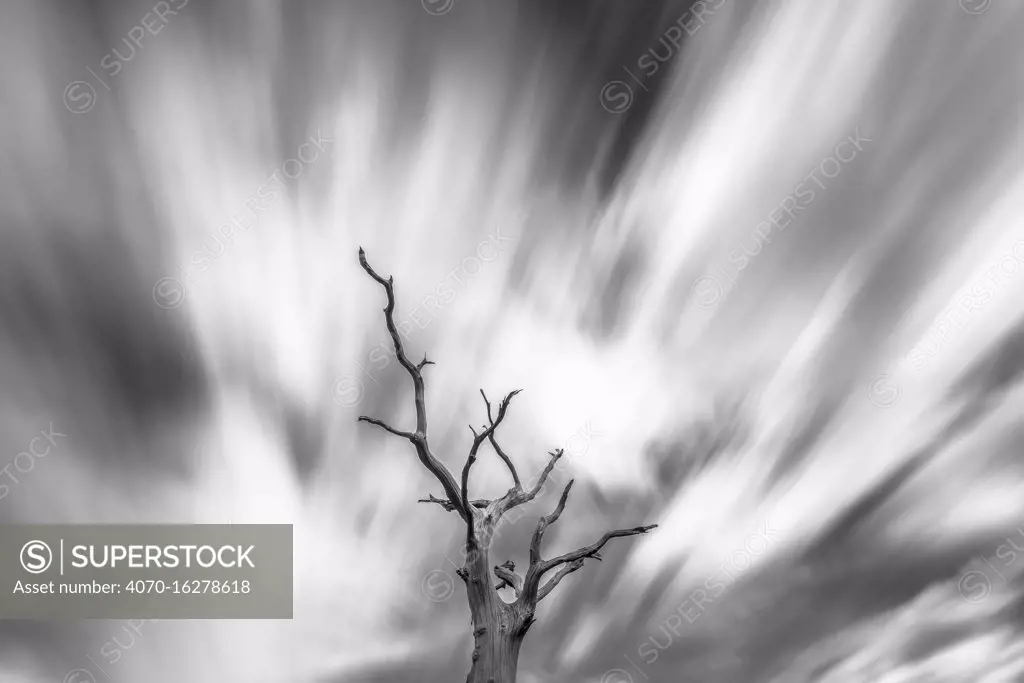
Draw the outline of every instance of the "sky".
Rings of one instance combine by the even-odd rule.
[[[380,290],[357,264],[360,245],[377,271],[393,277],[409,355],[435,361],[425,371],[432,446],[451,471],[460,468],[488,397],[521,388],[499,437],[522,473],[538,474],[552,448],[567,451],[552,488],[502,531],[492,553],[524,566],[535,520],[553,509],[562,482],[576,481],[566,512],[544,542],[548,556],[588,544],[608,529],[658,523],[647,536],[617,540],[543,603],[520,656],[519,683],[813,683],[1008,682],[1023,678],[1024,473],[1019,415],[1024,399],[1024,131],[1021,124],[1024,6],[990,0],[830,3],[807,0],[627,3],[454,0],[351,2],[79,2],[13,0],[0,9],[0,370],[0,466],[41,433],[55,433],[52,455],[5,471],[0,523],[293,523],[295,532],[293,621],[166,621],[150,624],[106,675],[111,681],[408,682],[464,680],[473,643],[465,593],[455,574],[463,533],[454,515],[415,501],[442,491],[404,443],[355,420],[361,413],[411,426],[412,387],[389,351]],[[67,680],[124,627],[123,621],[30,622],[0,621],[0,683]],[[489,450],[473,470],[474,497],[499,497],[512,482]]]

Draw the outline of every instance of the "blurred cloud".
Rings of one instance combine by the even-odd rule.
[[[437,491],[404,444],[354,424],[359,413],[411,424],[410,386],[388,354],[379,291],[356,264],[357,245],[395,284],[411,356],[427,352],[431,443],[451,469],[468,450],[467,425],[485,416],[477,392],[520,389],[502,441],[524,472],[538,472],[552,448],[565,447],[578,488],[547,552],[563,552],[612,527],[658,522],[658,532],[609,549],[604,563],[572,576],[544,606],[523,651],[520,679],[530,682],[638,681],[1015,681],[1022,669],[1019,562],[979,595],[978,559],[992,557],[1024,518],[1018,450],[1023,277],[1018,276],[1024,191],[1018,45],[1024,10],[1005,2],[705,3],[698,30],[672,30],[695,6],[671,1],[641,9],[611,3],[387,2],[99,2],[73,6],[43,0],[10,3],[1,10],[0,232],[1,468],[20,479],[0,500],[0,522],[290,522],[296,526],[296,619],[291,622],[159,622],[111,674],[112,680],[439,681],[464,677],[471,645],[462,585],[443,591],[461,556],[455,517],[415,501]],[[119,625],[5,623],[0,680],[59,680]],[[544,496],[497,541],[496,560],[523,559],[535,519],[555,503]],[[509,485],[499,460],[483,456],[473,476],[482,496]],[[15,460],[49,424],[65,434],[45,458]],[[666,58],[639,84],[624,74],[653,49]],[[768,524],[776,533],[759,553],[746,546]],[[605,87],[617,81],[629,85],[626,108]],[[870,139],[850,157],[848,139]]]

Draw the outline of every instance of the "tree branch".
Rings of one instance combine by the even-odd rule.
[[[549,461],[537,479],[534,486],[525,492],[521,485],[514,486],[501,498],[495,501],[496,505],[494,519],[499,521],[508,511],[532,501],[541,493],[552,470],[564,452],[561,448],[549,453]]]
[[[494,575],[501,581],[496,585],[495,590],[499,591],[505,587],[511,587],[517,599],[521,592],[523,584],[523,580],[519,575],[514,572],[514,563],[510,561],[502,565],[493,566]]]
[[[523,492],[512,500],[508,507],[510,509],[532,501],[540,494],[552,470],[564,453],[564,449],[557,449],[548,453],[550,457],[547,464],[540,474],[535,484],[530,490]]]
[[[483,442],[488,439],[503,420],[513,397],[522,391],[517,389],[512,391],[503,398],[499,406],[497,417],[491,421],[490,416],[490,405],[488,401],[488,413],[490,425],[483,427],[483,431],[479,433],[470,425],[469,427],[474,437],[467,460],[462,471],[461,486],[461,493],[463,500],[468,499],[468,480],[471,468],[476,461],[478,451]],[[467,539],[468,544],[473,544],[473,517],[471,513],[466,518],[468,528]]]
[[[474,435],[474,446],[471,450],[461,474],[461,495],[463,500],[468,500],[468,482],[471,469],[477,458],[476,451],[479,438],[475,431],[470,425],[470,429]],[[467,510],[468,513],[466,517],[467,533],[466,540],[467,548],[472,549],[476,541],[474,534],[474,516],[471,510]]]
[[[598,553],[611,539],[616,538],[644,534],[657,527],[657,524],[607,532],[598,542],[547,561],[543,561],[540,565],[540,573],[542,574],[560,565],[590,558],[601,559]]]
[[[416,416],[416,433],[403,432],[387,425],[381,421],[361,416],[358,420],[368,422],[411,441],[416,449],[419,460],[440,482],[448,499],[464,519],[472,520],[471,506],[465,504],[460,494],[457,482],[445,466],[431,453],[427,439],[427,421],[424,383],[420,370],[427,364],[433,364],[425,358],[419,365],[413,365],[406,354],[394,318],[395,298],[392,276],[385,279],[374,271],[367,261],[364,250],[359,247],[359,262],[365,271],[384,288],[387,299],[387,303],[383,311],[385,315],[385,322],[395,348],[395,352],[400,364],[405,368],[413,381]]]
[[[540,567],[542,563],[540,552],[540,548],[544,532],[549,525],[554,523],[559,518],[565,507],[569,493],[575,480],[571,480],[564,489],[555,510],[549,515],[541,517],[535,530],[531,541],[530,550],[530,561],[531,567]]]
[[[602,560],[599,551],[613,538],[644,534],[658,526],[651,525],[607,532],[598,542],[547,561],[541,558],[541,545],[546,528],[557,521],[564,510],[573,481],[571,480],[562,493],[555,509],[550,515],[541,517],[531,540],[530,549],[530,565],[525,578],[520,602],[530,609],[551,592],[565,576],[581,568],[587,558]],[[540,589],[540,582],[546,573],[562,565],[561,570]]]
[[[487,403],[488,409],[489,426],[485,427],[483,432],[475,434],[474,443],[470,453],[475,453],[483,442],[490,437],[501,423],[505,417],[512,398],[521,392],[521,389],[516,389],[507,394],[500,402],[496,418],[491,419],[489,402]]]
[[[446,511],[450,512],[456,510],[455,505],[448,500],[437,498],[431,494],[427,499],[420,499],[416,502],[425,503],[436,503],[443,507]]]
[[[456,507],[449,500],[437,498],[431,494],[428,498],[419,500],[416,502],[425,503],[435,503],[440,505],[448,512],[456,511]],[[471,506],[478,509],[485,509],[490,505],[491,501],[484,499],[469,501]]]
[[[497,442],[493,430],[489,435],[489,440],[496,453],[505,463],[513,479],[515,488],[521,491],[522,487],[520,478],[516,468],[509,456],[503,451]],[[482,388],[480,392],[486,405],[488,420],[491,425],[495,424],[492,414],[491,405]]]
[[[414,440],[414,434],[396,429],[385,423],[384,421],[366,416],[358,416],[357,422],[362,421],[379,427],[393,434],[409,440]]]
[[[468,458],[464,465],[461,476],[461,492],[463,500],[468,500],[468,482],[470,471],[477,458],[476,445],[479,441],[479,436],[470,424],[470,429],[474,436],[474,446],[470,451]]]
[[[584,560],[580,559],[569,563],[556,573],[544,586],[540,588],[537,599],[538,602],[544,599],[547,595],[551,593],[561,580],[567,575],[576,571],[584,566]]]

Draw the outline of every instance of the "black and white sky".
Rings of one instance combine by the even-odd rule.
[[[657,532],[617,544],[545,600],[522,653],[519,683],[1008,683],[1024,680],[1024,116],[1024,4],[1013,0],[706,0],[702,2],[583,0],[195,0],[139,1],[7,0],[0,5],[0,461],[0,523],[113,522],[294,523],[296,617],[290,621],[168,621],[151,624],[107,673],[111,681],[438,683],[465,679],[472,643],[465,593],[455,573],[463,533],[454,516],[416,502],[439,488],[402,442],[355,423],[359,413],[411,421],[411,385],[389,352],[378,290],[355,259],[360,244],[378,271],[393,275],[410,356],[430,355],[427,394],[433,448],[450,469],[460,468],[484,408],[478,396],[523,388],[503,429],[503,445],[525,472],[539,472],[554,447],[571,455],[557,477],[577,479],[572,501],[548,545],[569,551],[607,529],[657,522]],[[64,678],[125,628],[121,622],[0,622],[0,682],[91,681]],[[494,552],[523,564],[535,520],[556,502],[548,495],[502,532]],[[483,457],[473,474],[479,496],[496,497],[510,484],[498,458]],[[28,471],[14,466],[14,455],[46,428],[66,435]]]

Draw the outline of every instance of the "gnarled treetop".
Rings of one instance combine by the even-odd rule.
[[[507,415],[512,399],[522,391],[512,390],[499,401],[496,411],[481,388],[480,392],[486,407],[487,423],[477,429],[469,425],[473,438],[459,483],[438,458],[433,455],[428,444],[423,367],[434,364],[425,357],[416,365],[409,360],[394,319],[395,299],[393,277],[383,278],[368,264],[364,250],[359,248],[359,261],[364,270],[384,289],[387,300],[384,310],[385,323],[394,345],[397,358],[413,381],[416,419],[415,431],[403,431],[375,418],[359,415],[358,421],[366,422],[412,442],[421,463],[441,484],[446,497],[438,498],[433,495],[419,501],[438,504],[446,511],[458,513],[467,525],[467,550],[479,550],[482,538],[487,538],[505,513],[535,499],[543,489],[550,473],[563,454],[563,449],[551,450],[548,462],[533,487],[525,488],[513,461],[498,443],[495,432]],[[527,609],[531,614],[537,603],[551,592],[564,577],[582,567],[586,559],[601,559],[600,552],[611,539],[647,533],[658,525],[650,525],[606,532],[597,542],[548,560],[541,558],[541,545],[545,530],[557,521],[564,510],[573,483],[572,479],[565,487],[553,512],[540,518],[532,538],[529,550],[530,563],[524,579],[515,573],[511,561],[494,567],[494,572],[500,581],[494,589],[511,588],[516,596],[516,605]],[[471,500],[469,496],[469,477],[480,448],[486,440],[506,466],[514,483],[501,498]],[[544,585],[540,585],[543,576],[554,569],[560,569]]]

